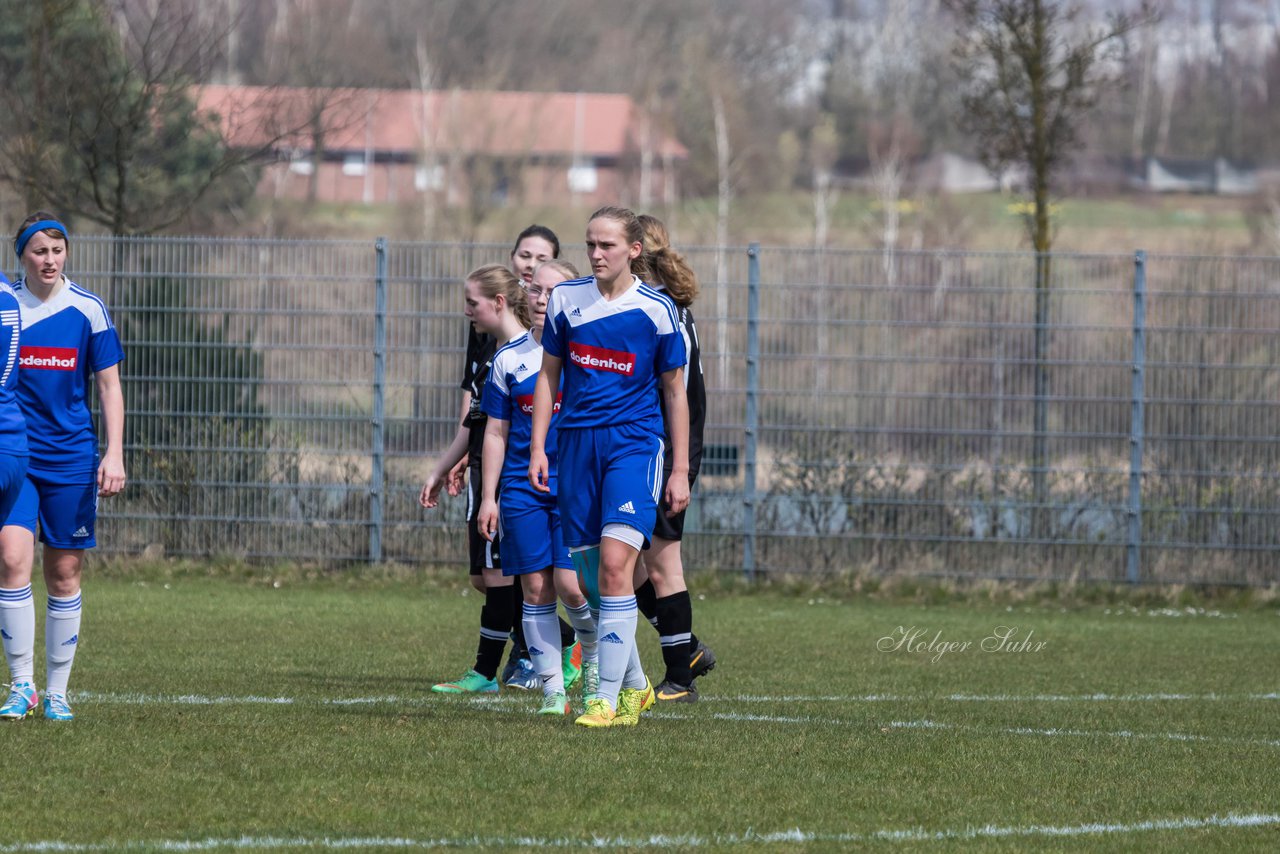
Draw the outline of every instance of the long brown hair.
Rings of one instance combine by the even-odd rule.
[[[466,277],[467,281],[475,282],[482,294],[488,298],[493,299],[500,295],[504,297],[509,308],[524,328],[532,328],[532,312],[526,292],[520,281],[510,269],[500,264],[485,265],[473,271]]]
[[[661,284],[675,303],[683,307],[690,307],[699,294],[699,283],[696,275],[687,263],[683,255],[671,247],[669,234],[663,222],[656,217],[643,213],[637,217],[642,229],[645,261],[654,278],[651,284]]]

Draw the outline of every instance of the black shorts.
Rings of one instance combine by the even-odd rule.
[[[481,575],[484,569],[501,569],[500,553],[497,535],[491,543],[479,533],[477,520],[478,510],[482,495],[482,481],[479,467],[470,467],[468,474],[468,501],[466,515],[469,547],[470,572],[472,576]]]
[[[687,509],[669,517],[666,513],[670,508],[666,500],[666,485],[671,473],[669,469],[664,471],[662,494],[659,503],[656,520],[653,531],[653,536],[667,540],[676,541],[682,540],[685,517]],[[691,491],[697,476],[697,471],[691,469],[689,476],[689,483]]]

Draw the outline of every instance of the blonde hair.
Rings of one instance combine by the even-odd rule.
[[[541,263],[534,271],[535,277],[539,271],[544,268],[549,268],[556,271],[565,277],[564,281],[580,278],[580,274],[574,265],[567,261],[562,259],[554,259]]]
[[[687,263],[682,255],[671,247],[669,234],[662,220],[647,214],[637,216],[641,227],[643,238],[644,259],[655,280],[652,284],[662,284],[673,301],[684,308],[692,305],[699,292],[699,284],[696,275]]]
[[[480,267],[469,274],[465,280],[476,283],[481,293],[492,300],[500,295],[505,298],[508,308],[525,329],[532,328],[532,313],[527,294],[520,281],[512,271],[504,265],[494,264]]]

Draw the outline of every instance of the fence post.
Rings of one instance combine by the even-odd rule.
[[[370,563],[378,563],[382,560],[383,510],[383,498],[385,479],[385,399],[387,332],[387,242],[385,237],[378,237],[375,242],[376,269],[375,274],[375,329],[372,416],[372,439],[369,558]]]
[[[1140,579],[1141,518],[1141,481],[1144,434],[1145,360],[1145,332],[1146,252],[1140,249],[1135,255],[1135,267],[1133,285],[1133,318],[1130,453],[1128,500],[1127,560],[1127,582],[1137,584]]]
[[[756,481],[759,375],[759,348],[760,280],[759,244],[752,242],[748,248],[748,307],[747,330],[747,359],[744,467],[744,525],[743,568],[746,580],[753,580],[755,575],[756,513],[757,494]]]

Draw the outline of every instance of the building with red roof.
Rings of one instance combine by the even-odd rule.
[[[685,147],[664,131],[628,96],[619,94],[240,87],[209,85],[193,89],[199,110],[217,115],[227,142],[236,147],[263,150],[268,162],[258,191],[268,196],[341,202],[388,203],[409,201],[434,192],[445,205],[500,204],[513,199],[529,204],[674,201],[676,168],[689,155]]]

